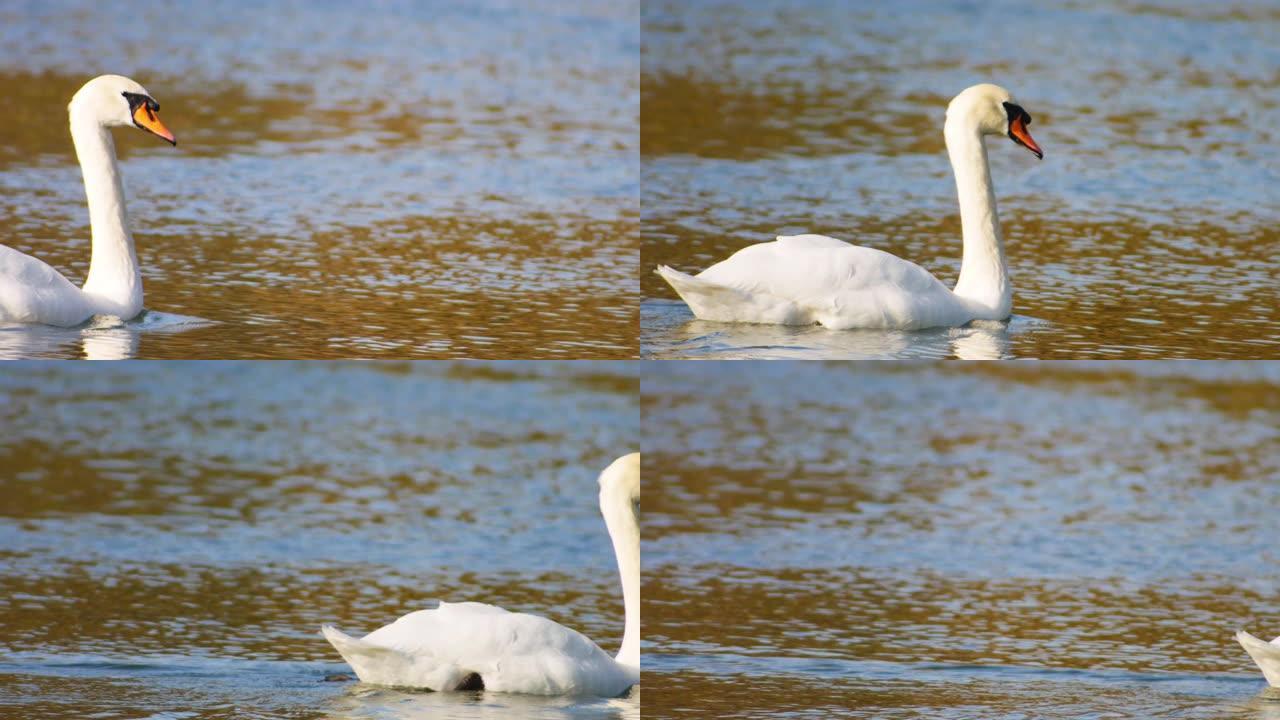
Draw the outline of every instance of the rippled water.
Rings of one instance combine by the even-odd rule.
[[[1280,699],[1232,637],[1238,627],[1271,637],[1280,634],[1280,551],[1275,542],[1275,513],[1280,502],[1280,364],[1142,364],[941,366],[937,364],[653,363],[641,383],[647,501],[644,536],[645,675],[650,688],[645,717],[714,717],[1280,718]]]
[[[422,717],[639,718],[639,688],[620,701],[544,699],[485,693],[409,693],[325,679],[348,668],[317,632],[321,622],[363,632],[439,600],[475,599],[546,616],[582,631],[610,652],[621,642],[623,612],[615,559],[597,505],[596,475],[610,460],[638,445],[637,372],[628,364],[444,364],[145,363],[125,366],[10,365],[0,377],[0,639],[0,713],[8,717]]]
[[[1280,294],[1275,281],[1280,199],[1280,72],[1280,13],[1272,3],[1127,2],[1104,4],[1055,1],[828,3],[813,0],[766,0],[750,3],[644,3],[641,89],[642,223],[642,355],[653,357],[872,357],[967,356],[936,332],[892,337],[698,323],[652,268],[661,262],[686,271],[700,270],[745,246],[781,235],[814,231],[882,249],[919,263],[949,284],[959,275],[960,231],[955,188],[941,133],[948,99],[975,81],[1006,85],[1036,119],[1032,130],[1047,155],[1043,161],[995,137],[988,144],[1014,286],[1014,315],[1039,324],[1035,332],[995,332],[995,357],[1130,358],[1280,357]]]
[[[180,4],[149,0],[119,6],[76,0],[0,7],[0,88],[7,110],[0,130],[0,242],[43,259],[79,282],[89,261],[87,209],[67,127],[66,103],[81,83],[102,72],[134,76],[160,101],[165,122],[180,139],[176,148],[128,128],[115,130],[150,310],[216,321],[198,329],[160,333],[130,326],[136,346],[128,355],[154,358],[511,357],[632,357],[636,353],[637,309],[634,269],[638,251],[638,7],[632,2],[325,2]],[[80,331],[36,331],[0,346],[0,355],[73,357],[91,354]]]

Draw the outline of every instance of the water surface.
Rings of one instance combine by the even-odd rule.
[[[1280,306],[1275,255],[1280,242],[1280,103],[1280,51],[1273,39],[1280,31],[1280,15],[1270,3],[1085,3],[1052,0],[963,3],[916,0],[893,4],[766,0],[748,3],[646,2],[642,12],[642,355],[649,357],[966,357],[938,345],[936,332],[905,336],[887,343],[779,328],[698,323],[653,269],[658,263],[693,272],[777,234],[821,233],[885,250],[920,264],[951,286],[959,273],[961,237],[955,187],[941,132],[949,98],[973,83],[1004,84],[1033,116],[1032,132],[1046,153],[1043,162],[1002,138],[987,139],[1015,295],[1014,314],[1043,324],[1041,331],[1000,333],[998,357],[1093,358],[1252,358],[1280,356]]]
[[[612,547],[598,510],[596,476],[610,461],[638,445],[637,375],[629,364],[429,364],[155,363],[80,366],[46,364],[8,366],[0,378],[0,603],[0,714],[35,717],[562,718],[639,718],[639,689],[618,700],[535,698],[489,693],[413,693],[325,679],[350,670],[318,632],[322,622],[359,634],[442,600],[478,600],[545,616],[585,633],[609,652],[616,652],[623,629],[622,599]]]
[[[649,491],[644,534],[645,674],[651,685],[645,717],[676,718],[695,713],[720,717],[1279,718],[1280,700],[1232,636],[1241,627],[1270,638],[1280,634],[1280,581],[1276,576],[1275,510],[1280,504],[1280,366],[1253,364],[1130,364],[952,367],[937,364],[655,363],[642,381],[646,485]]]
[[[149,1],[131,3],[128,10],[79,0],[8,4],[0,13],[0,89],[9,111],[0,136],[0,242],[48,262],[78,283],[88,270],[89,246],[84,192],[67,129],[66,104],[80,84],[102,72],[126,74],[141,82],[161,103],[163,119],[180,140],[177,149],[131,128],[115,130],[149,310],[216,322],[179,333],[139,332],[133,356],[153,358],[518,357],[632,357],[636,351],[638,9],[633,3],[385,2],[371,4],[229,2],[191,6]],[[43,332],[29,356],[86,356],[77,330],[51,343]]]

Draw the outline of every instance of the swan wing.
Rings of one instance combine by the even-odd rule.
[[[777,236],[774,241],[779,245],[791,249],[839,249],[859,247],[845,241],[818,234],[803,234],[792,236]]]
[[[1268,643],[1242,630],[1235,635],[1237,640],[1261,670],[1269,685],[1280,688],[1280,636]]]
[[[80,324],[89,318],[93,312],[82,291],[55,269],[42,261],[6,246],[0,245],[0,322],[41,323],[66,327]]]
[[[665,268],[659,270],[700,319],[787,324],[820,324],[834,329],[865,328],[915,329],[945,325],[960,325],[972,318],[970,312],[952,292],[924,268],[885,252],[819,235],[779,236],[775,241],[749,246],[693,277]]]
[[[410,613],[358,640],[327,627],[322,631],[364,683],[427,688],[439,691],[454,690],[466,685],[471,675],[478,675],[486,690],[543,695],[576,695],[617,696],[638,681],[594,643],[576,631],[542,617],[509,611],[482,603],[441,603],[437,608]]]

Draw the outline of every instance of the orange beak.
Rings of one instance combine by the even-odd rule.
[[[160,120],[157,113],[143,103],[134,111],[133,116],[134,121],[137,126],[158,136],[176,146],[176,138],[163,124]]]
[[[1032,152],[1039,159],[1043,159],[1043,153],[1041,149],[1030,134],[1027,128],[1027,115],[1024,113],[1019,115],[1009,122],[1008,132],[1009,137]]]

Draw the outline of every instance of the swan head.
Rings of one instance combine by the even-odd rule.
[[[637,517],[640,498],[640,453],[631,453],[615,460],[599,475],[601,509],[608,507],[629,507]]]
[[[976,125],[980,133],[987,135],[1005,135],[1034,154],[1040,160],[1044,154],[1027,129],[1032,120],[1030,114],[1014,100],[1008,90],[994,84],[984,83],[969,87],[956,96],[948,106],[946,116],[948,125],[958,121],[968,126]]]
[[[87,118],[103,127],[133,126],[161,137],[172,145],[176,145],[176,138],[161,122],[159,116],[159,103],[136,81],[120,75],[102,75],[89,81],[76,92],[68,107],[73,120],[79,117]]]

